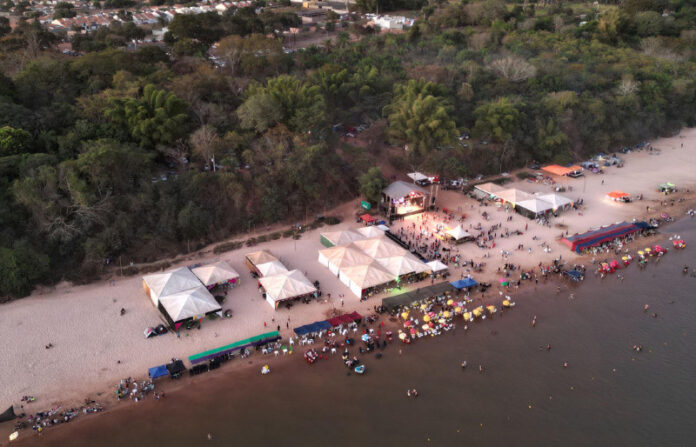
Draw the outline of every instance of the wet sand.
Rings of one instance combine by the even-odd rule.
[[[118,446],[123,445],[178,446],[203,444],[209,431],[215,436],[210,445],[415,445],[459,445],[471,442],[486,445],[651,445],[688,446],[696,435],[692,421],[696,414],[696,392],[692,382],[696,368],[694,320],[696,316],[696,278],[681,273],[681,265],[696,267],[696,253],[691,246],[683,251],[672,250],[659,264],[652,261],[643,272],[634,265],[621,272],[625,278],[623,282],[615,275],[601,280],[590,274],[584,284],[565,283],[559,295],[552,284],[514,294],[517,307],[501,316],[474,324],[466,334],[459,323],[456,332],[406,346],[389,345],[380,361],[369,355],[362,357],[369,369],[365,376],[349,375],[338,357],[309,366],[302,361],[269,362],[273,373],[261,377],[256,366],[249,370],[223,367],[219,374],[203,375],[194,385],[170,392],[165,400],[126,404],[105,415],[80,418],[71,424],[48,430],[40,437],[23,435],[22,445]],[[675,224],[669,229],[693,241],[696,236],[696,221],[690,219]],[[419,398],[406,398],[406,389],[417,387]],[[644,350],[637,354],[631,346],[642,343]],[[535,328],[530,327],[533,314],[539,319]],[[485,374],[478,374],[477,364],[485,365]],[[470,367],[462,371],[460,362],[466,359]],[[643,312],[643,305],[650,304],[650,313]],[[547,352],[543,347],[549,342],[553,348]]]

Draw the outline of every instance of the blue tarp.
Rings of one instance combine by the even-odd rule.
[[[308,325],[304,325],[296,328],[294,328],[294,332],[299,336],[304,335],[310,332],[309,328],[308,330]]]
[[[634,222],[634,225],[642,230],[646,230],[651,228],[651,227],[647,222],[643,221],[637,221],[639,222]]]
[[[166,365],[162,365],[150,368],[149,368],[148,372],[149,376],[151,379],[155,379],[161,377],[166,376],[170,373],[169,372],[167,368]]]
[[[325,321],[321,321],[314,324],[316,324],[319,326],[321,330],[327,330],[332,328],[332,326],[327,320],[323,320]]]
[[[452,286],[459,290],[476,286],[478,283],[474,280],[470,278],[465,278],[450,283]]]
[[[585,275],[581,272],[577,270],[570,270],[565,272],[565,274],[576,280],[579,280],[583,278],[584,276]]]

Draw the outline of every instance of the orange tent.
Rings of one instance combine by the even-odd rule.
[[[549,165],[541,168],[542,170],[555,175],[562,176],[567,175],[575,171],[582,171],[582,166],[574,165],[569,167],[565,167],[558,165]]]
[[[607,196],[615,200],[625,198],[630,196],[629,194],[621,191],[616,190],[618,191],[613,191],[607,194]]]

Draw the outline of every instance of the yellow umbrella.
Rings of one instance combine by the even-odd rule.
[[[649,248],[645,248],[644,250],[646,253],[650,253],[651,251],[652,250],[648,247]]]
[[[427,309],[427,304],[422,304],[420,307],[421,310],[423,310]]]
[[[491,305],[487,306],[486,308],[491,314],[496,312],[496,310],[497,310],[495,306]]]
[[[644,256],[644,252],[642,251],[638,251],[637,253],[642,256],[643,254]]]
[[[463,315],[463,318],[466,320],[470,320],[471,318],[471,313],[467,312],[466,311]]]
[[[507,300],[503,300],[502,305],[505,307],[509,307],[510,305],[510,301],[506,299]]]
[[[403,332],[399,334],[399,339],[403,340],[407,337],[406,333],[403,333]]]
[[[623,261],[627,261],[628,259],[628,257],[627,256],[623,256],[622,259]]]
[[[463,310],[462,309],[461,307],[455,307],[454,312],[458,314],[459,313]]]
[[[451,299],[450,298],[447,302],[447,305],[450,306],[455,302]]]
[[[423,321],[428,322],[431,320],[430,316],[426,315],[423,317]]]
[[[474,309],[473,313],[475,317],[478,317],[482,315],[483,313],[483,308],[484,307],[480,306],[475,309]]]
[[[408,312],[403,312],[401,315],[402,319],[406,320],[407,319],[409,315]]]
[[[443,313],[443,317],[445,318],[449,318],[451,314],[450,313],[449,311],[444,311]]]

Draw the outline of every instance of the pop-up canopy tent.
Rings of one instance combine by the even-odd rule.
[[[167,272],[148,275],[143,276],[143,286],[146,293],[157,307],[160,296],[164,296],[201,286],[201,282],[187,267],[183,267]]]
[[[421,181],[430,179],[429,178],[429,177],[419,172],[415,172],[411,173],[408,173],[407,176],[413,180],[415,182]]]
[[[623,201],[627,200],[630,196],[629,194],[618,190],[617,191],[613,191],[608,193],[607,196],[611,199],[615,201]]]
[[[342,246],[337,246],[325,249],[319,251],[319,262],[323,265],[329,268],[332,273],[338,274],[339,270],[345,267],[363,264],[368,264],[372,262],[372,258],[360,250],[353,244]]]
[[[539,199],[549,203],[552,205],[554,211],[565,208],[571,206],[573,202],[569,199],[561,195],[554,193],[538,195]]]
[[[377,219],[369,214],[366,213],[366,214],[361,215],[360,218],[362,221],[368,224],[370,224],[376,221]]]
[[[259,274],[263,276],[270,276],[279,274],[287,272],[288,270],[279,260],[272,261],[256,265],[256,268]]]
[[[409,253],[404,253],[406,254],[376,259],[383,268],[393,276],[401,276],[416,273],[416,274],[425,272],[429,270],[429,267],[424,263]]]
[[[365,239],[365,236],[357,231],[351,230],[346,230],[342,231],[339,231],[323,233],[321,234],[320,241],[325,247],[331,247],[336,246],[343,245],[359,240]]]
[[[176,323],[191,319],[201,319],[208,314],[220,311],[221,307],[207,289],[199,283],[198,287],[182,291],[172,294],[159,297],[159,307],[172,323]]]
[[[214,263],[194,268],[192,272],[206,287],[211,288],[216,285],[228,283],[237,284],[240,274],[225,261],[219,261]]]
[[[433,260],[435,261],[428,262],[426,265],[430,268],[433,273],[437,273],[448,270],[448,266],[438,260]]]
[[[471,234],[466,231],[460,224],[455,227],[451,229],[446,231],[447,235],[456,241],[464,241],[471,238]]]
[[[317,291],[316,287],[298,270],[292,270],[287,272],[275,275],[263,277],[259,281],[261,285],[266,293],[266,299],[272,307],[276,308],[281,301],[289,300],[313,294]]]
[[[467,289],[479,285],[476,281],[471,278],[464,278],[457,281],[456,281],[449,283],[455,288],[459,290],[463,289]]]
[[[166,365],[166,368],[172,378],[179,377],[182,373],[186,371],[186,368],[183,361],[177,359]]]
[[[362,297],[363,290],[387,284],[396,280],[395,275],[391,274],[386,270],[376,261],[372,261],[370,264],[354,266],[343,268],[340,272],[339,279],[350,288],[351,291],[358,297]]]
[[[561,176],[565,176],[574,172],[578,171],[582,171],[582,167],[578,165],[574,165],[569,167],[565,167],[555,164],[542,167],[541,170],[551,174]]]
[[[160,366],[153,367],[148,369],[148,374],[150,378],[154,380],[155,379],[161,377],[168,376],[169,372],[166,365],[158,365]]]
[[[543,200],[536,198],[532,198],[534,199],[521,201],[516,204],[516,210],[522,214],[533,218],[537,216],[545,214],[553,209],[553,205],[550,203]]]
[[[404,253],[404,249],[400,247],[390,240],[385,238],[374,238],[370,239],[362,240],[354,242],[354,245],[372,258],[380,258],[400,255]]]

